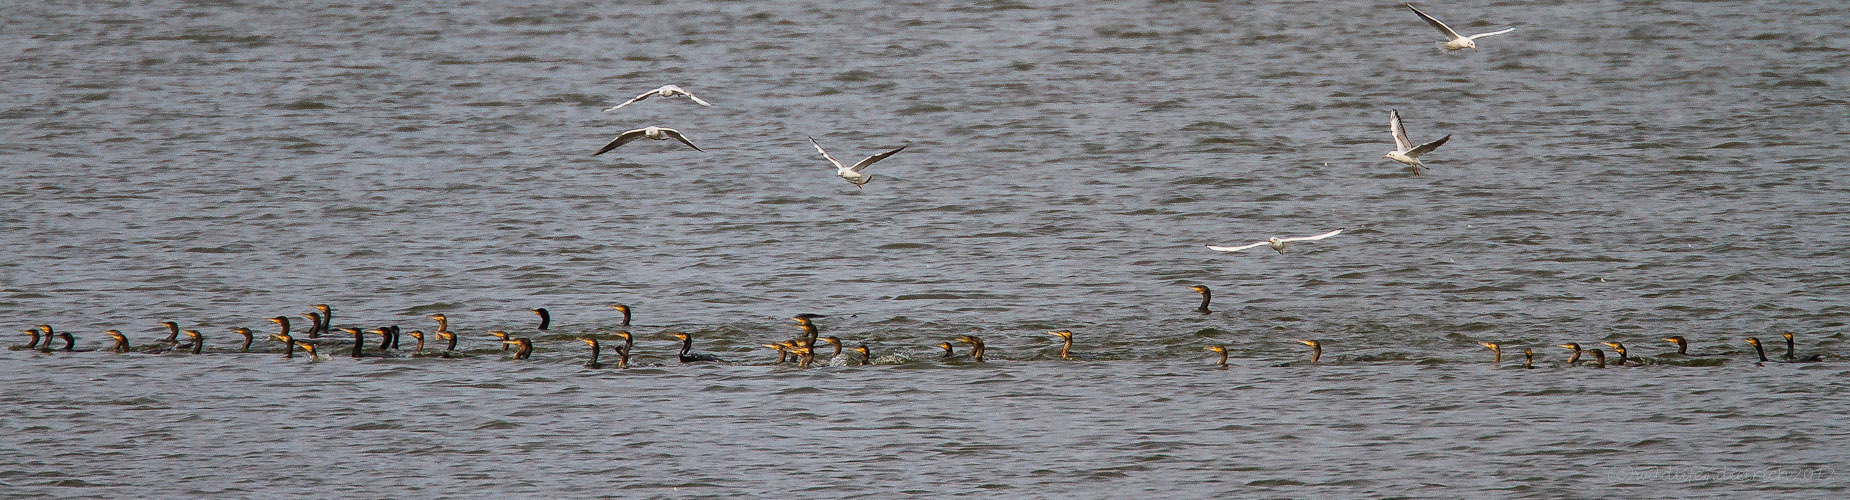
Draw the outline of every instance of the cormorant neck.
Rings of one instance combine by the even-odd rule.
[[[692,345],[691,335],[683,339],[683,345],[680,351],[680,356],[684,357],[688,356],[691,350],[691,343]]]
[[[1311,358],[1311,363],[1316,363],[1319,361],[1322,350],[1320,344],[1318,345],[1313,345],[1313,354]]]
[[[1061,348],[1059,352],[1061,359],[1070,359],[1070,349],[1072,345],[1072,339],[1069,335],[1065,337],[1062,337],[1063,341]]]
[[[1229,353],[1224,349],[1219,352],[1219,358],[1217,362],[1217,366],[1226,367],[1227,365]]]
[[[1211,291],[1205,289],[1200,292],[1202,296],[1202,300],[1197,310],[1198,313],[1205,314],[1211,313],[1209,308],[1212,295]]]
[[[1754,346],[1760,362],[1766,362],[1770,360],[1765,356],[1762,346],[1757,343],[1752,345]]]
[[[1787,349],[1784,358],[1787,360],[1791,360],[1795,359],[1795,344],[1792,337],[1788,336],[1786,339]]]
[[[165,339],[166,342],[177,343],[177,336],[179,335],[180,331],[176,323],[169,322],[163,325],[168,327],[170,331],[169,335]]]
[[[458,339],[460,337],[453,332],[449,332],[446,330],[440,330],[447,334],[449,338],[448,345],[446,351],[454,351],[457,345]]]

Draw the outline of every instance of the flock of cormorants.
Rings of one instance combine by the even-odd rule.
[[[426,350],[426,334],[420,330],[403,331],[396,325],[368,329],[332,326],[333,309],[325,304],[314,304],[313,311],[299,314],[312,322],[304,337],[293,336],[290,316],[269,317],[281,330],[267,337],[282,344],[280,351],[285,358],[294,358],[299,350],[312,361],[324,360],[323,349],[345,348],[353,358],[425,357],[460,358],[472,355],[457,349],[461,336],[449,329],[448,317],[441,313],[427,316],[436,323],[434,339],[445,343],[443,348]],[[850,348],[837,336],[822,336],[814,320],[827,316],[805,313],[790,317],[802,331],[790,339],[762,345],[776,352],[775,364],[791,363],[804,368],[813,365],[821,342],[830,349],[828,365],[839,366],[875,364],[871,351],[864,342]],[[102,351],[115,353],[184,354],[276,352],[253,349],[257,334],[248,327],[231,328],[243,339],[236,349],[206,349],[206,336],[197,330],[183,329],[174,321],[160,321],[167,337],[139,348],[132,347],[129,338],[119,330],[104,331],[114,342]],[[1676,351],[1653,358],[1633,355],[1621,341],[1600,342],[1617,353],[1617,360],[1610,363],[1604,349],[1583,349],[1579,343],[1557,344],[1572,353],[1561,366],[1580,366],[1583,355],[1591,355],[1594,368],[1656,364],[1691,366],[1715,366],[1725,363],[1723,356],[1688,353],[1689,341],[1681,335],[1661,338],[1676,345]],[[633,314],[625,303],[608,306],[622,315],[620,328],[608,335],[576,337],[589,346],[588,368],[603,368],[602,352],[606,342],[615,343],[616,368],[630,368],[635,338],[627,331]],[[12,346],[13,350],[37,350],[43,353],[93,351],[100,349],[75,349],[76,339],[70,332],[57,332],[49,324],[21,330],[31,337],[29,344]],[[934,346],[942,351],[941,359],[968,357],[970,362],[983,363],[986,349],[982,338],[966,334]],[[533,339],[501,331],[488,331],[484,334],[495,339],[507,359],[528,360],[534,348]],[[682,363],[726,361],[712,354],[694,352],[690,333],[670,333],[681,343],[677,358]],[[1062,340],[1058,355],[1061,360],[1092,359],[1072,352],[1074,333],[1068,329],[1046,332]],[[1798,355],[1792,333],[1783,333],[1787,351],[1778,362],[1815,362],[1823,360],[1822,354]],[[1322,363],[1323,342],[1316,340],[1295,340],[1312,348],[1307,362],[1288,362],[1277,366]],[[1208,286],[1189,286],[1202,297],[1196,313],[1209,314],[1212,294]],[[545,307],[528,310],[540,318],[536,330],[542,334],[551,328],[551,314]],[[1492,352],[1492,364],[1502,365],[1503,344],[1491,342],[1478,342]],[[1227,367],[1229,351],[1223,344],[1205,347],[1218,355],[1216,367]],[[1746,337],[1744,341],[1753,347],[1760,363],[1770,362],[1758,337]],[[1535,368],[1535,353],[1532,347],[1523,347],[1523,368]],[[409,353],[401,348],[399,341],[406,332],[416,341]],[[1365,356],[1340,359],[1336,362],[1377,360]],[[350,335],[352,340],[321,336],[338,332]],[[968,349],[960,355],[954,343],[968,344]],[[368,341],[367,334],[380,337],[375,347]],[[63,340],[63,347],[53,348],[55,340]]]

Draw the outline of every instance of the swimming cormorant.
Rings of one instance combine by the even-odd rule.
[[[1533,369],[1534,354],[1531,348],[1524,347],[1524,352],[1525,360],[1522,368],[1529,369]]]
[[[940,348],[944,351],[941,358],[952,358],[955,356],[953,343],[948,342],[942,342],[935,346]]]
[[[28,345],[23,346],[13,346],[12,349],[33,349],[37,348],[41,338],[41,332],[35,327],[33,328],[20,330],[21,332],[30,335],[31,339]]]
[[[319,311],[321,316],[322,333],[333,334],[332,319],[332,311],[330,306],[326,304],[314,304],[309,306]]]
[[[1595,368],[1605,368],[1605,353],[1600,349],[1595,348],[1588,351],[1594,356],[1596,365]]]
[[[1673,343],[1677,345],[1678,351],[1675,353],[1679,355],[1690,356],[1687,352],[1688,342],[1683,336],[1672,336],[1671,337],[1661,338],[1661,340]]]
[[[128,338],[118,330],[107,330],[105,333],[113,339],[114,343],[109,350],[110,352],[123,353],[128,352],[130,348]]]
[[[1319,361],[1322,351],[1321,342],[1316,340],[1296,340],[1299,342],[1309,346],[1312,348],[1312,354],[1309,362],[1314,364]]]
[[[329,333],[319,313],[310,311],[312,312],[300,313],[299,315],[311,320],[311,329],[308,333],[308,338],[312,339],[317,338],[323,333]]]
[[[1201,295],[1201,302],[1196,312],[1202,314],[1207,314],[1211,313],[1209,306],[1211,301],[1212,295],[1211,289],[1204,285],[1196,285],[1188,287]]]
[[[308,355],[310,362],[320,361],[321,357],[318,353],[315,345],[307,343],[292,343],[293,345],[301,347]],[[294,351],[291,348],[291,353]]]
[[[1069,330],[1057,330],[1048,332],[1048,333],[1062,339],[1062,344],[1059,353],[1061,360],[1071,360],[1070,352],[1073,342],[1072,336],[1074,333]]]
[[[508,342],[510,342],[513,338],[507,332],[501,331],[488,331],[487,334],[495,337],[500,340],[503,346],[503,351],[506,351],[510,349]]]
[[[691,335],[684,333],[676,333],[672,334],[683,343],[679,356],[680,361],[684,363],[699,362],[724,361],[714,355],[702,353],[691,353],[692,342]]]
[[[1631,361],[1628,355],[1628,350],[1619,342],[1613,341],[1611,342],[1602,342],[1602,344],[1612,348],[1619,354],[1619,358],[1616,362],[1616,365],[1621,367],[1626,366],[1628,361]]]
[[[425,334],[420,330],[413,330],[408,333],[417,341],[414,350],[414,354],[422,354],[425,342]]]
[[[203,336],[198,330],[185,330],[184,333],[189,336],[191,342],[192,354],[201,354],[203,347]]]
[[[540,323],[537,329],[543,332],[549,329],[550,323],[550,313],[546,308],[542,307],[540,308],[530,309],[529,311],[539,316],[540,318]]]
[[[972,335],[961,335],[954,340],[971,344],[970,356],[974,362],[984,362],[983,356],[985,349],[985,345],[981,339]]]
[[[869,348],[864,344],[859,344],[853,349],[861,355],[860,363],[863,366],[871,365],[871,353]]]
[[[578,339],[588,344],[591,349],[591,354],[590,361],[584,365],[588,368],[597,369],[604,367],[599,361],[600,351],[600,345],[598,340],[590,338],[580,338]]]
[[[623,317],[623,319],[619,326],[630,326],[631,318],[631,310],[629,306],[620,303],[609,305],[609,307],[621,313]]]
[[[1218,345],[1214,345],[1212,346],[1208,346],[1204,349],[1217,353],[1219,356],[1215,366],[1223,368],[1227,367],[1228,355],[1228,351],[1224,346]]]
[[[512,359],[519,360],[528,360],[532,350],[532,343],[530,338],[515,338],[509,341],[504,341],[504,344],[514,344],[519,346]]]
[[[1580,359],[1583,349],[1579,344],[1574,343],[1556,345],[1559,347],[1570,349],[1572,350],[1572,354],[1565,364],[1568,366],[1576,366]]]
[[[294,357],[294,353],[296,342],[291,336],[286,333],[273,335],[272,334],[271,339],[276,341],[283,342],[285,345],[284,353],[286,359]]]
[[[1501,357],[1500,345],[1495,343],[1487,342],[1478,342],[1478,344],[1492,351],[1493,353],[1493,365],[1500,365]]]
[[[248,352],[254,341],[254,333],[251,329],[243,327],[231,328],[231,331],[240,335],[244,338],[244,342],[241,347],[240,352]]]
[[[1814,354],[1801,358],[1796,357],[1794,337],[1791,332],[1782,333],[1782,337],[1785,339],[1787,348],[1784,358],[1787,362],[1817,362],[1822,360],[1822,354]]]

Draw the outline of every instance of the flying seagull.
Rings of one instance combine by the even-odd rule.
[[[856,163],[852,166],[845,166],[826,152],[811,136],[809,139],[818,151],[822,153],[837,169],[837,175],[859,188],[871,181],[873,175],[860,172],[875,163],[899,152],[910,145],[904,145],[883,153],[872,155]]]
[[[1235,247],[1227,247],[1208,245],[1208,249],[1224,252],[1235,252],[1261,246],[1269,246],[1282,255],[1285,249],[1291,242],[1321,240],[1341,233],[1345,229],[1338,229],[1333,231],[1315,236],[1286,238],[1272,237],[1266,241]]]
[[[709,103],[695,96],[689,92],[675,85],[667,85],[645,92],[628,101],[606,109],[601,111],[608,112],[614,111],[632,103],[640,101],[652,96],[667,97],[672,97],[678,95],[684,95],[690,98],[694,102],[703,106],[711,106]]]
[[[671,138],[679,141],[698,151],[703,151],[692,143],[677,130],[660,127],[650,126],[641,129],[637,129],[624,132],[595,152],[592,156],[601,155],[627,143],[643,138],[658,140],[666,140]]]
[[[1420,173],[1420,168],[1424,168],[1423,164],[1418,158],[1423,154],[1434,150],[1449,140],[1450,133],[1440,139],[1414,147],[1407,137],[1401,119],[1396,110],[1390,110],[1390,127],[1396,146],[1395,150],[1385,154],[1383,158],[1390,159],[1413,167],[1416,175]]]
[[[1511,32],[1515,28],[1509,28],[1499,31],[1467,36],[1460,35],[1443,23],[1415,8],[1410,3],[1405,5],[1427,23],[1440,31],[1449,38],[1443,48],[1448,51],[1455,51],[1467,48],[1477,51],[1477,47],[1474,40],[1483,37],[1503,34]]]

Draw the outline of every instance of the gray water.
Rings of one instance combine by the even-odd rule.
[[[212,356],[0,351],[0,497],[897,497],[1519,497],[1830,498],[1850,487],[1845,375],[1850,199],[1843,143],[1850,138],[1850,11],[1837,1],[1775,2],[1481,2],[1420,5],[1462,32],[1517,31],[1479,40],[1481,52],[1443,53],[1438,35],[1396,2],[1344,2],[608,3],[22,2],[0,6],[0,309],[13,331],[43,323],[78,335],[78,349],[104,348],[106,328],[153,347],[167,319],[206,333]],[[426,314],[447,313],[470,358],[326,359],[238,353],[231,327],[276,331],[264,318],[306,312],[308,303],[333,304],[337,326],[432,328]],[[868,367],[774,367],[764,344],[795,335],[789,315],[821,313],[824,333],[871,346],[881,363]],[[1624,341],[1636,355],[1662,356],[1670,334],[1686,335],[1708,366],[1563,367],[1565,342]],[[634,306],[640,368],[588,370],[579,336],[613,333],[618,301]],[[1390,110],[1399,109],[1416,143],[1452,134],[1421,176],[1385,159]],[[862,190],[835,178],[806,135],[847,161],[905,144]],[[647,140],[589,156],[618,132],[649,125],[677,127],[705,151]],[[1782,331],[1824,363],[1757,365],[1743,337],[1760,336],[1783,355]],[[940,362],[933,344],[967,333],[988,340],[989,363]],[[1202,247],[1341,229],[1322,242],[1222,255]],[[1493,368],[1479,340],[1537,349],[1541,369]],[[653,98],[607,114],[598,110],[670,82],[715,104]],[[536,338],[532,361],[505,361],[487,329]],[[671,331],[732,363],[682,366]],[[1074,329],[1081,361],[1059,361],[1050,329]],[[1193,283],[1215,288],[1214,314],[1196,315]],[[1304,365],[1306,337],[1325,342],[1324,364]],[[1229,370],[1212,367],[1211,344],[1233,349]],[[554,311],[553,329],[537,333],[531,307]]]

